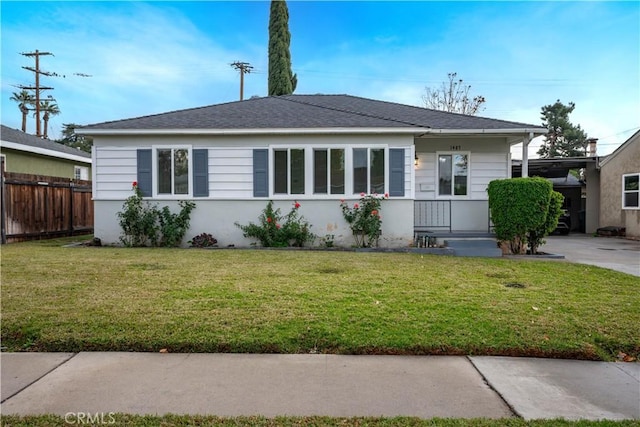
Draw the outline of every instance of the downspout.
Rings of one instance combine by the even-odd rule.
[[[530,132],[529,134],[525,136],[523,140],[522,157],[521,175],[524,179],[524,177],[528,177],[528,146],[531,141],[533,138],[533,132]]]

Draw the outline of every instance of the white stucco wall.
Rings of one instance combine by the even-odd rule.
[[[185,237],[184,244],[193,237],[201,233],[209,233],[217,239],[220,247],[232,245],[239,247],[249,247],[255,240],[242,237],[242,231],[236,226],[235,222],[245,225],[251,222],[256,223],[267,202],[263,200],[242,201],[236,200],[196,200],[196,209],[192,211],[190,228]],[[320,238],[333,234],[336,246],[351,247],[354,243],[348,224],[343,219],[339,201],[309,201],[300,201],[299,213],[312,225],[311,231],[318,237],[314,245],[321,245]],[[382,234],[379,243],[381,247],[406,247],[413,241],[413,200],[383,200],[381,204]],[[122,210],[123,201],[95,201],[95,236],[100,238],[104,244],[118,244],[121,230],[118,224],[117,213]],[[274,202],[274,208],[280,208],[283,215],[289,212],[293,204],[290,200]],[[169,206],[172,212],[179,212],[178,201],[157,201],[158,206]],[[346,201],[352,204],[358,199],[350,199]]]

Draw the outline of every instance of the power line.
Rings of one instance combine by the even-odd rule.
[[[40,70],[39,62],[40,56],[53,56],[53,54],[49,52],[41,52],[35,49],[35,52],[24,52],[20,54],[27,57],[35,57],[35,67],[31,67],[23,66],[22,68],[35,73],[35,86],[28,86],[18,85],[19,88],[27,90],[33,90],[35,94],[36,127],[36,136],[40,137],[42,136],[40,118],[40,92],[44,90],[53,90],[53,87],[40,86],[40,75],[49,76],[57,76],[57,74]],[[51,96],[49,99],[53,99]]]
[[[230,65],[240,72],[240,100],[243,101],[244,83],[244,74],[247,74],[251,72],[253,68],[249,63],[245,62],[236,61],[230,64]]]

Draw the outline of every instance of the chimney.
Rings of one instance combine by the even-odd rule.
[[[590,138],[586,141],[587,143],[587,156],[590,157],[596,157],[597,145],[598,138]]]

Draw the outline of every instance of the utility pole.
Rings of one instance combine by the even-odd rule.
[[[253,68],[249,63],[236,61],[230,65],[240,72],[240,100],[243,101],[244,81],[244,74],[246,74],[250,73]]]
[[[40,119],[40,90],[51,90],[54,88],[50,87],[40,86],[40,75],[49,76],[57,76],[57,74],[40,70],[39,61],[40,56],[54,55],[49,52],[41,52],[35,49],[35,52],[25,52],[20,54],[29,57],[35,57],[35,67],[29,67],[23,66],[24,69],[31,71],[35,73],[35,86],[18,86],[20,89],[33,90],[35,94],[36,128],[36,136],[40,137],[42,136]],[[54,99],[50,97],[49,99]]]

